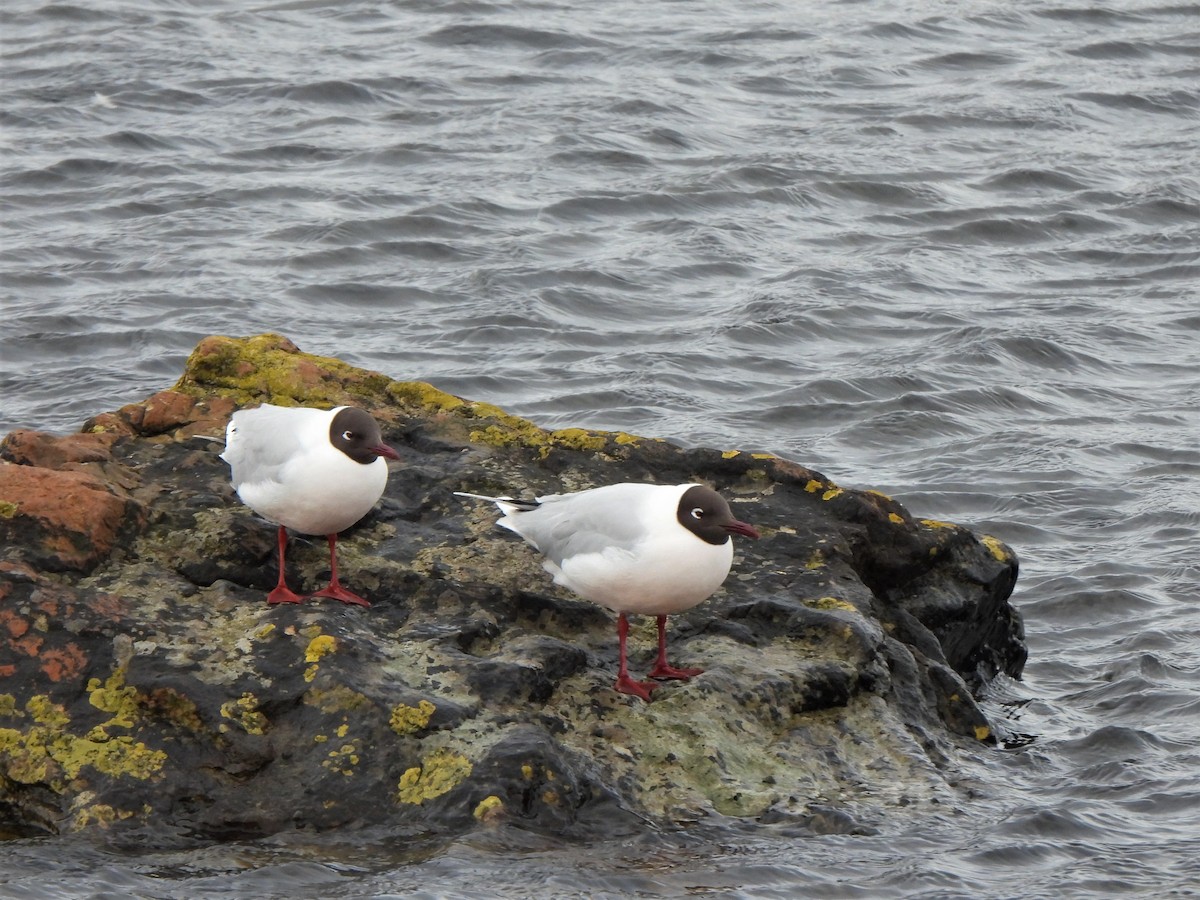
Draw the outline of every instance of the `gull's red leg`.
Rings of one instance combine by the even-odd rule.
[[[281,525],[278,532],[278,549],[279,571],[277,586],[266,596],[268,604],[293,603],[298,603],[302,602],[302,597],[294,592],[287,586],[285,576],[285,553],[288,538],[286,528]]]
[[[616,691],[634,695],[646,701],[651,699],[650,692],[659,685],[652,682],[641,682],[633,680],[628,674],[626,648],[629,625],[625,613],[618,613],[617,626],[619,642],[619,669],[617,678],[614,686]]]
[[[330,552],[331,576],[329,586],[311,595],[311,596],[335,599],[347,604],[366,606],[370,605],[367,600],[343,587],[339,582],[337,570],[336,551],[337,534],[328,534],[327,538]]]
[[[658,656],[654,669],[649,673],[649,677],[659,679],[666,679],[687,680],[692,677],[701,674],[705,670],[698,668],[675,668],[667,663],[666,634],[666,616],[660,614],[657,618],[658,634]]]

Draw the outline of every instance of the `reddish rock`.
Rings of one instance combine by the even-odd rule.
[[[166,433],[191,421],[191,414],[196,404],[196,400],[184,394],[168,390],[154,394],[144,404],[144,413],[141,424],[141,434],[152,435]]]
[[[0,463],[0,542],[22,547],[29,563],[41,569],[90,571],[110,554],[131,503],[109,492],[101,480],[85,473]]]
[[[103,413],[85,421],[83,432],[113,441],[120,436],[151,436],[170,434],[178,439],[198,434],[220,435],[237,404],[230,398],[216,397],[200,400],[173,390],[160,392],[141,402],[126,405],[114,412]]]
[[[107,461],[111,459],[111,447],[117,438],[116,434],[95,433],[91,434],[74,434],[62,436],[31,430],[18,430],[7,435],[0,443],[0,458],[22,465],[56,469],[63,469],[83,463]]]

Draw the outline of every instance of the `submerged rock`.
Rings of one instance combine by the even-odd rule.
[[[995,674],[1018,675],[1026,658],[1020,618],[1008,601],[1017,573],[1017,558],[1002,542],[958,526],[917,519],[884,494],[840,487],[817,472],[765,453],[683,449],[661,440],[578,429],[547,431],[494,407],[303,353],[281,336],[210,338],[200,342],[175,388],[87,422],[81,435],[10,434],[0,451],[0,825],[60,832],[123,821],[206,838],[374,824],[402,836],[447,835],[502,822],[579,837],[692,821],[715,814],[852,831],[889,810],[953,793],[954,753],[992,734],[973,697]],[[553,587],[533,551],[495,525],[491,507],[453,497],[453,491],[552,493],[619,481],[709,482],[764,534],[760,542],[737,542],[734,571],[713,599],[670,620],[673,662],[708,670],[688,683],[666,683],[648,704],[611,690],[618,656],[612,614]],[[368,610],[325,601],[269,608],[263,597],[275,578],[274,530],[237,501],[219,454],[224,425],[235,408],[265,401],[283,405],[360,404],[374,415],[401,456],[380,506],[346,534],[339,546],[342,580],[374,602]],[[323,541],[296,540],[287,558],[292,585],[315,589],[328,577]],[[631,633],[631,672],[643,672],[653,659],[653,619]]]

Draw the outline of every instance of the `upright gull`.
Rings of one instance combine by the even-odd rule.
[[[658,658],[650,678],[686,680],[704,670],[672,667],[667,661],[665,616],[688,609],[713,595],[731,569],[733,532],[756,540],[760,535],[753,527],[734,518],[727,502],[714,490],[698,483],[669,486],[635,483],[621,483],[578,492],[545,496],[529,501],[462,493],[458,495],[494,502],[504,514],[497,523],[519,535],[545,556],[544,567],[556,583],[617,613],[619,667],[615,690],[649,700],[656,683],[633,680],[628,674],[626,652],[629,614],[656,615],[658,628]]]
[[[384,458],[399,459],[394,449],[384,444],[378,423],[362,409],[343,406],[328,410],[281,407],[265,404],[233,413],[226,434],[226,448],[220,457],[231,466],[231,481],[240,499],[257,513],[278,525],[279,582],[266,598],[270,604],[300,602],[302,598],[287,587],[285,576],[285,554],[288,527],[303,534],[326,535],[330,552],[331,578],[328,586],[310,596],[336,599],[344,603],[368,606],[369,602],[339,584],[336,557],[337,534],[361,519],[378,501],[386,485],[388,470]]]

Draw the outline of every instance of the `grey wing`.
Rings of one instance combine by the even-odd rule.
[[[568,557],[615,550],[631,550],[646,537],[645,528],[631,498],[620,495],[606,496],[585,493],[538,498],[543,502],[535,509],[508,516],[502,523],[524,537],[558,567]]]
[[[279,472],[286,463],[304,450],[299,414],[311,411],[278,407],[265,404],[254,409],[241,410],[233,414],[226,431],[226,449],[220,456],[231,466],[231,483],[236,490],[241,484],[276,480]],[[319,415],[320,411],[310,410]]]

